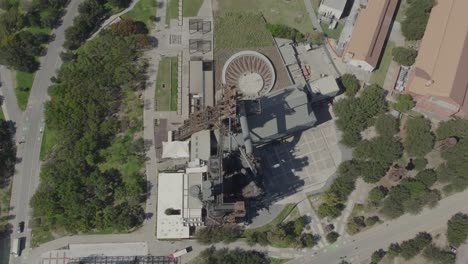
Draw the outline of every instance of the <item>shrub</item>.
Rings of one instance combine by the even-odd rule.
[[[376,251],[372,254],[371,259],[371,264],[375,264],[380,263],[381,259],[382,260],[386,253],[383,249],[380,249]]]
[[[423,256],[427,259],[434,263],[439,264],[455,264],[456,256],[455,254],[449,251],[442,250],[434,245],[435,244],[430,244],[432,245],[427,246],[423,252]]]
[[[318,215],[323,218],[324,217],[336,218],[341,215],[341,206],[336,205],[336,206],[329,205],[325,203],[324,203],[320,205],[317,212]]]
[[[349,74],[345,74],[341,76],[341,82],[345,89],[345,94],[348,96],[355,96],[358,91],[360,87],[360,85],[359,80],[354,76],[356,75]]]
[[[304,36],[301,32],[294,28],[281,24],[267,24],[267,28],[273,36],[274,37],[289,39],[293,40],[295,42],[299,42],[303,40]]]
[[[388,191],[388,189],[383,186],[377,186],[375,187],[369,191],[368,200],[374,204],[378,205],[385,197],[387,195]]]
[[[402,242],[400,246],[401,248],[401,256],[406,260],[408,260],[414,257],[421,252],[422,248],[423,249],[431,243],[432,239],[431,235],[427,233],[423,232],[419,233],[418,233],[416,237],[412,239],[405,241]]]
[[[379,218],[378,216],[369,216],[371,217],[367,217],[365,222],[366,226],[369,226],[370,227],[374,225],[381,220]]]
[[[389,257],[397,257],[401,252],[401,248],[399,244],[397,243],[391,243],[389,247],[387,253]]]
[[[397,47],[392,50],[393,59],[399,64],[405,66],[410,66],[414,64],[417,55],[417,51],[415,49],[402,47]]]
[[[301,240],[303,248],[304,247],[311,248],[317,245],[318,243],[318,237],[315,236],[309,233],[305,233]]]
[[[339,234],[337,232],[333,231],[329,233],[326,236],[326,240],[331,244],[335,242],[336,242],[339,237]]]

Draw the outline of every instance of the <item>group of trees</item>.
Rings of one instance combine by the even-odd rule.
[[[456,192],[465,190],[468,185],[468,174],[466,173],[468,170],[468,156],[465,154],[468,153],[468,120],[464,119],[456,119],[440,123],[436,132],[438,141],[453,137],[459,140],[456,146],[442,153],[442,157],[447,161],[437,169],[439,182],[446,184],[443,190],[447,193]]]
[[[369,126],[373,118],[380,113],[384,112],[386,107],[385,102],[385,92],[382,88],[375,84],[374,84],[363,89],[362,94],[358,97],[348,97],[340,100],[334,104],[334,112],[337,118],[336,123],[337,126],[343,133],[342,143],[352,147],[356,146],[360,140],[360,132]]]
[[[247,244],[253,245],[257,243],[263,246],[269,245],[278,246],[284,246],[300,248],[307,247],[309,248],[315,246],[318,242],[319,238],[310,233],[302,233],[306,225],[305,217],[300,217],[296,219],[296,220],[278,224],[278,225],[267,231],[251,231],[247,230],[244,234],[246,238]]]
[[[413,118],[409,118],[406,123],[406,135],[404,143],[405,150],[410,157],[417,157],[422,158],[433,149],[434,142],[435,138],[431,130],[431,124],[429,120],[422,117],[417,117]]]
[[[202,251],[199,255],[194,261],[195,264],[247,264],[270,263],[269,259],[262,253],[255,251],[248,251],[237,248],[233,250],[230,250],[226,248],[217,249],[213,246]]]
[[[14,168],[16,160],[16,148],[8,122],[4,120],[0,120],[0,182],[2,182],[14,174]]]
[[[399,47],[397,47],[392,50],[393,60],[399,64],[405,66],[410,66],[414,64],[417,55],[417,51],[415,49],[411,48]]]
[[[455,254],[449,251],[445,250],[439,248],[433,244],[431,244],[432,240],[432,236],[428,233],[424,232],[420,232],[412,239],[407,240],[400,243],[392,243],[386,252],[381,249],[379,251],[392,258],[400,256],[405,260],[409,260],[421,253],[428,260],[432,263],[439,264],[455,264]],[[382,258],[378,259],[375,260],[379,260],[372,263],[379,263]]]
[[[118,8],[125,8],[130,4],[130,0],[86,0],[78,7],[79,15],[74,20],[73,26],[69,27],[65,32],[65,40],[64,47],[71,50],[75,50],[90,37],[93,32],[98,29],[102,22],[111,15],[111,8],[105,4],[108,3]]]
[[[436,1],[434,0],[408,0],[409,7],[406,11],[406,15],[405,19],[402,23],[402,32],[407,40],[418,40],[422,38],[424,34],[431,11]]]
[[[348,233],[352,235],[357,233],[361,231],[365,228],[367,227],[371,227],[380,221],[379,217],[377,216],[370,216],[366,218],[367,217],[361,216],[360,216],[349,217],[346,227]]]
[[[338,218],[336,217],[340,216],[348,197],[355,188],[355,182],[360,172],[359,173],[358,163],[354,160],[350,160],[341,163],[337,171],[338,176],[331,185],[330,189],[323,193],[322,196],[323,203],[318,207],[317,214],[321,217]]]
[[[437,174],[432,170],[422,170],[413,178],[406,178],[401,181],[400,184],[390,189],[387,196],[382,203],[381,213],[389,218],[396,218],[407,212],[414,214],[418,213],[427,205],[431,207],[435,206],[441,198],[441,195],[439,191],[431,188],[433,184],[437,181]]]
[[[49,41],[49,35],[42,33],[32,33],[27,30],[28,27],[51,28],[56,25],[68,0],[45,0],[43,1],[32,1],[27,7],[21,8],[18,3],[14,4],[8,4],[4,6],[5,12],[0,14],[0,38],[2,41],[0,44],[0,63],[11,67],[17,70],[27,72],[34,72],[40,67],[36,57],[40,55],[44,44]]]
[[[235,241],[242,236],[242,230],[235,226],[229,226],[211,226],[203,228],[198,229],[195,235],[196,239],[200,242],[204,244],[212,244],[222,242],[226,243],[230,243]]]
[[[145,65],[140,59],[142,46],[139,41],[140,35],[122,36],[111,31],[106,31],[82,47],[76,57],[64,63],[58,73],[55,83],[50,89],[51,100],[45,106],[46,127],[56,132],[58,142],[42,168],[40,185],[31,200],[35,218],[41,219],[41,226],[51,226],[64,229],[70,232],[87,232],[95,230],[127,230],[141,223],[145,217],[140,203],[145,199],[145,182],[142,170],[144,163],[144,144],[141,138],[135,137],[135,133],[141,130],[141,116],[128,118],[128,105],[143,107],[137,96],[126,97],[143,88],[142,83],[146,80]]]
[[[272,24],[268,23],[266,26],[268,30],[271,33],[273,37],[289,39],[293,40],[295,42],[299,42],[304,40],[304,36],[301,32],[294,28],[281,24]]]

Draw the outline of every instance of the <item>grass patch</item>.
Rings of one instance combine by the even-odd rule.
[[[246,233],[259,232],[265,232],[272,229],[274,227],[283,222],[290,213],[296,208],[296,204],[287,204],[284,208],[271,222],[267,224],[257,228],[249,229],[245,230]]]
[[[40,152],[40,160],[44,160],[53,148],[58,142],[59,141],[57,137],[58,136],[56,131],[52,129],[45,127],[43,131],[43,135],[41,147]]]
[[[371,77],[371,83],[375,83],[383,87],[384,83],[390,64],[392,60],[392,51],[395,47],[395,43],[391,41],[388,41],[382,58],[380,62],[379,67],[377,70],[375,70]]]
[[[229,13],[222,16],[215,17],[215,30],[214,35],[216,48],[241,48],[264,47],[272,46],[273,42],[271,34],[266,28],[265,22],[260,14],[246,13]]]
[[[26,109],[30,92],[32,87],[33,82],[35,73],[30,73],[18,71],[16,73],[16,87],[15,91],[19,108],[23,111]]]
[[[281,259],[277,258],[269,257],[269,263],[272,264],[281,264],[286,262],[290,260],[291,259]]]
[[[219,2],[221,12],[252,12],[254,11],[262,14],[268,23],[275,24],[283,24],[294,28],[304,33],[313,33],[313,27],[308,14],[303,0],[295,0],[291,1],[279,0],[224,0]],[[239,26],[239,28],[245,30],[246,28]],[[232,25],[236,27],[236,24]]]
[[[3,110],[0,106],[0,120],[5,120],[5,116],[4,115]]]
[[[325,35],[329,38],[335,39],[339,39],[339,38],[344,27],[344,24],[337,24],[336,28],[334,29],[329,29],[328,25],[326,24],[320,23],[321,27]]]
[[[156,15],[157,5],[157,1],[155,0],[140,0],[134,7],[133,9],[123,15],[124,18],[130,18],[136,21],[140,21],[145,23],[149,29],[153,28],[154,23],[151,18]]]
[[[395,19],[396,21],[401,23],[406,17],[406,12],[409,6],[409,5],[406,0],[402,0],[401,2],[400,0],[399,10],[398,8],[397,14]]]
[[[316,14],[318,14],[318,10],[320,5],[321,0],[310,0],[311,3],[314,10]]]
[[[183,16],[186,17],[190,17],[197,16],[200,9],[204,1],[205,0],[183,0]]]
[[[165,23],[168,25],[170,25],[170,20],[173,19],[177,19],[179,14],[178,9],[179,11],[179,0],[169,0],[168,3],[166,10],[166,19]]]
[[[160,62],[159,65],[156,84],[156,92],[155,96],[156,108],[157,111],[177,111],[177,104],[178,68],[178,61],[177,57],[163,57]]]
[[[35,34],[41,33],[49,35],[51,33],[52,29],[52,28],[35,27],[27,27],[25,28],[24,29],[24,30],[32,33]]]

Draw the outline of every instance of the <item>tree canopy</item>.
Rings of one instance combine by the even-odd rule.
[[[8,122],[4,120],[0,120],[0,182],[2,182],[6,179],[14,174],[14,168],[16,160],[16,148],[10,128]]]
[[[199,264],[249,264],[268,263],[267,257],[262,253],[255,251],[246,251],[242,249],[237,248],[233,250],[230,250],[226,248],[217,249],[213,246],[204,250],[203,250],[195,260],[194,263]]]
[[[401,24],[402,28],[402,32],[407,40],[418,40],[423,37],[432,8],[435,4],[435,0],[414,0],[409,2],[409,6],[406,12],[405,20]]]
[[[345,89],[345,94],[348,96],[355,96],[358,91],[360,87],[360,83],[358,79],[357,79],[355,75],[346,73],[348,74],[346,74],[342,75],[340,80],[342,84]]]
[[[398,120],[394,117],[388,114],[383,114],[378,116],[377,117],[375,121],[375,128],[377,132],[378,132],[380,136],[392,136],[399,132],[399,124]]]
[[[414,64],[417,55],[417,51],[415,49],[402,47],[397,47],[392,50],[393,59],[399,64],[405,66],[410,66]]]
[[[141,171],[144,164],[144,149],[143,140],[134,134],[142,129],[142,120],[141,111],[143,104],[135,94],[143,88],[142,84],[146,78],[144,63],[140,60],[141,48],[137,35],[122,37],[109,32],[105,32],[85,45],[77,53],[76,59],[64,63],[59,71],[55,84],[50,88],[51,100],[45,106],[46,127],[55,132],[60,140],[42,167],[40,185],[31,200],[31,205],[34,211],[34,217],[41,219],[41,227],[62,228],[70,232],[88,232],[94,230],[127,230],[140,224],[144,217],[141,205],[145,198],[145,181]]]
[[[450,244],[451,244],[456,247],[460,246],[468,237],[468,214],[464,214],[460,212],[452,216],[447,223],[447,238]]]
[[[401,113],[405,113],[412,109],[415,105],[415,103],[411,95],[399,94],[397,94],[396,97],[397,102],[391,104],[392,107],[397,111]]]
[[[434,143],[434,136],[431,131],[431,126],[430,121],[422,117],[417,117],[413,118],[408,118],[406,125],[406,137],[404,143],[405,149],[409,156],[416,157],[423,157],[432,150]]]

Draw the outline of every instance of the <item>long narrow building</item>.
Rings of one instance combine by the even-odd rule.
[[[360,68],[366,71],[371,72],[377,67],[379,60],[384,49],[384,45],[387,38],[396,8],[398,4],[398,0],[369,0],[366,8],[360,11],[349,43],[346,49],[344,60],[349,64]]]
[[[451,116],[465,116],[468,112],[468,100],[467,96],[468,84],[468,19],[466,13],[468,9],[468,0],[439,0],[433,8],[428,22],[425,34],[422,40],[417,58],[408,84],[409,92],[413,95],[417,102],[415,109],[425,114],[440,119],[445,119]]]

